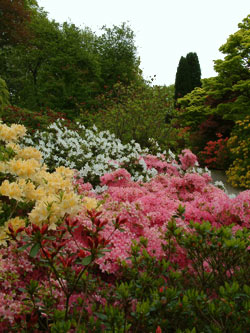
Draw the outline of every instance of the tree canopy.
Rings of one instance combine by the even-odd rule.
[[[8,0],[1,0],[0,3],[0,47],[8,45],[15,45],[23,43],[27,43],[31,36],[31,32],[29,28],[29,23],[31,19],[33,9],[37,7],[37,4],[35,0],[14,0],[16,1]]]
[[[202,88],[196,89],[186,96],[178,100],[181,106],[182,110],[188,112],[181,112],[181,116],[184,122],[188,119],[195,119],[197,115],[197,96],[200,96],[199,101],[199,111],[201,114],[203,109],[203,119],[207,113],[222,117],[221,119],[236,121],[236,120],[243,119],[249,114],[250,104],[250,14],[238,25],[239,30],[233,34],[229,36],[226,43],[220,47],[220,51],[225,55],[224,59],[215,60],[214,68],[218,75],[211,78],[202,80]]]
[[[95,97],[114,85],[117,81],[127,84],[139,78],[139,61],[137,57],[133,31],[125,24],[111,28],[103,27],[103,34],[99,37],[87,27],[81,29],[70,23],[59,24],[53,20],[49,20],[46,13],[30,1],[22,8],[31,14],[26,19],[30,35],[29,43],[20,42],[6,44],[11,40],[6,40],[5,47],[0,48],[0,70],[2,78],[6,81],[10,91],[11,102],[18,106],[36,110],[46,107],[56,110],[65,111],[70,115],[77,114],[82,106],[89,107],[94,104]],[[8,30],[4,27],[0,27],[5,31],[3,35],[7,34]]]

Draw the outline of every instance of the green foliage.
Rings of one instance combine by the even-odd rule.
[[[44,12],[39,12],[34,17],[30,25],[34,36],[28,48],[23,45],[2,50],[0,57],[2,58],[1,70],[5,79],[9,86],[12,98],[12,103],[25,108],[36,110],[42,107],[47,107],[60,111],[64,110],[70,113],[70,110],[75,109],[77,104],[89,102],[90,94],[94,92],[98,87],[98,79],[100,72],[100,67],[97,60],[98,56],[94,50],[94,36],[88,29],[82,31],[73,25],[65,23],[61,26],[53,21],[49,21]]]
[[[199,125],[210,115],[211,111],[209,107],[205,105],[206,101],[207,95],[205,88],[201,87],[196,87],[196,88],[178,100],[178,104],[180,105],[180,109],[177,115],[180,119],[182,128],[188,126],[192,131],[196,130]]]
[[[188,145],[194,152],[198,153],[204,149],[208,142],[217,140],[216,136],[219,132],[225,138],[236,135],[232,131],[236,121],[243,121],[249,113],[250,105],[250,97],[249,93],[250,83],[249,75],[250,26],[250,14],[239,25],[239,30],[230,36],[225,44],[221,46],[220,50],[225,56],[223,60],[216,60],[214,68],[218,74],[216,77],[202,80],[202,88],[196,88],[191,92],[182,98],[178,99],[179,110],[176,111],[176,123],[181,127],[190,127],[190,136]],[[249,175],[247,175],[248,169],[245,167],[240,167],[241,162],[233,161],[228,174],[234,184],[243,184],[248,182]],[[242,128],[237,129],[237,135],[242,139],[245,132]],[[232,153],[225,165],[231,164],[231,158],[235,159],[236,155]],[[239,132],[239,129],[243,130],[241,135]],[[239,161],[244,160],[239,157]],[[246,139],[246,145],[248,144]],[[238,169],[243,168],[243,170]]]
[[[117,332],[130,332],[129,328],[133,328],[133,332],[155,332],[158,327],[164,332],[246,332],[250,323],[249,314],[250,295],[249,276],[249,253],[247,249],[249,245],[249,230],[245,229],[234,232],[232,226],[215,228],[205,221],[201,224],[190,221],[190,230],[186,231],[176,226],[174,218],[168,225],[164,239],[165,258],[158,260],[147,250],[147,241],[142,237],[139,242],[134,242],[131,248],[130,264],[120,263],[121,270],[116,285],[107,284],[108,288],[103,288],[100,295],[107,300],[106,306],[92,307],[97,320],[94,324],[89,321],[85,328],[87,332],[93,331],[94,327],[104,325],[105,329]],[[188,260],[190,269],[183,269],[173,260],[177,247],[187,253],[187,258],[182,260]]]
[[[248,116],[243,120],[236,121],[236,125],[232,131],[232,135],[228,142],[228,147],[232,155],[234,161],[230,167],[227,172],[228,179],[232,185],[236,187],[240,187],[248,189],[250,188],[250,116]]]
[[[169,145],[168,138],[169,130],[165,123],[166,114],[172,114],[171,105],[167,99],[168,96],[164,87],[157,86],[151,87],[145,84],[139,83],[133,83],[128,86],[119,83],[114,85],[113,89],[102,95],[99,99],[100,108],[93,121],[100,130],[108,130],[121,140],[122,142],[127,143],[134,139],[137,142],[143,147],[150,147],[153,143],[152,139],[156,140],[164,149]]]
[[[7,106],[9,103],[9,93],[7,87],[7,86],[4,80],[0,78],[0,112],[2,112],[5,106]],[[1,118],[1,114],[0,116]]]
[[[70,119],[76,118],[83,111],[93,106],[95,97],[104,91],[104,85],[111,86],[119,80],[127,84],[134,80],[141,80],[138,68],[139,64],[136,54],[136,48],[134,44],[134,35],[131,29],[124,24],[119,27],[108,28],[104,27],[104,32],[99,38],[88,28],[80,29],[74,25],[66,22],[61,25],[48,19],[47,15],[41,8],[33,9],[29,27],[31,34],[28,44],[21,43],[0,49],[0,69],[2,77],[7,83],[11,94],[11,103],[20,107],[35,110],[46,107],[58,111],[64,111]]]
[[[207,93],[211,96],[213,107],[216,107],[215,112],[220,115],[225,119],[238,120],[242,119],[249,114],[250,102],[249,88],[250,86],[249,72],[250,36],[250,14],[238,26],[240,30],[229,36],[226,43],[220,47],[220,50],[225,56],[223,60],[216,60],[214,68],[218,74],[214,79],[213,83]]]
[[[137,80],[139,72],[138,65],[139,67],[139,61],[136,55],[136,50],[134,38],[135,38],[134,33],[129,26],[122,22],[121,26],[116,26],[114,25],[111,29],[105,26],[101,29],[105,32],[97,39],[97,50],[100,57],[101,72],[101,76],[103,84],[110,88],[118,82],[128,84],[133,81]]]

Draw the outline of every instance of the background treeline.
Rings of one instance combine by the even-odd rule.
[[[17,6],[13,2],[4,0],[5,8],[1,5],[2,15],[12,21],[10,25],[13,30],[9,31],[1,22],[1,27],[5,32],[0,33],[1,38],[0,61],[0,70],[1,76],[6,82],[10,92],[10,100],[12,104],[38,111],[42,107],[49,107],[50,109],[64,111],[70,116],[74,118],[81,105],[93,106],[95,97],[118,81],[128,84],[140,77],[139,70],[139,64],[134,43],[134,32],[124,24],[111,28],[103,27],[102,34],[98,36],[88,28],[80,29],[74,25],[66,22],[61,25],[48,19],[47,14],[40,8],[34,4],[32,5],[27,2],[21,1],[24,5],[19,14],[22,18],[22,23],[24,27],[20,36],[19,26],[16,22],[16,17],[8,17],[8,12],[11,11],[9,6]],[[16,36],[14,33],[16,28]]]
[[[153,146],[155,139],[163,149],[171,149],[178,153],[184,148],[191,148],[199,157],[200,163],[211,168],[228,170],[229,179],[234,186],[250,187],[250,127],[249,123],[250,97],[250,72],[249,68],[250,58],[250,15],[239,24],[239,30],[228,38],[225,44],[219,49],[224,55],[224,59],[215,61],[217,76],[202,80],[198,57],[194,51],[181,58],[177,69],[175,85],[167,86],[153,86],[153,80],[147,81],[143,78],[133,32],[127,24],[103,28],[100,36],[87,27],[81,29],[70,23],[59,24],[53,20],[49,20],[47,15],[34,0],[19,0],[14,3],[9,0],[0,0],[0,89],[1,117],[6,123],[17,122],[22,123],[31,130],[42,128],[46,129],[48,124],[58,118],[65,118],[67,126],[75,127],[76,120],[89,127],[94,124],[101,130],[108,129],[125,143],[135,139],[143,147]]]

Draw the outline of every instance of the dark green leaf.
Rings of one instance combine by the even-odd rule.
[[[86,257],[81,261],[81,264],[85,266],[90,264],[92,260],[92,256],[91,255]]]
[[[30,251],[30,254],[29,255],[34,258],[37,254],[40,249],[40,245],[41,244],[38,243],[34,244]]]
[[[31,244],[32,243],[28,243],[22,246],[23,247],[18,248],[18,251],[23,251],[28,248]]]

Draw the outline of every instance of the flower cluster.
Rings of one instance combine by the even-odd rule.
[[[214,169],[220,169],[224,170],[227,168],[229,160],[229,152],[227,146],[227,144],[228,138],[223,138],[221,134],[217,133],[218,140],[214,141],[208,141],[203,151],[200,152],[200,161],[208,167]]]
[[[1,235],[0,243],[6,245],[9,238],[8,229],[10,225],[15,230],[29,222],[41,225],[44,223],[49,223],[49,228],[56,228],[56,224],[66,216],[75,216],[79,210],[83,207],[80,197],[75,191],[73,183],[74,175],[73,171],[62,166],[57,168],[53,173],[47,172],[46,167],[41,161],[41,153],[32,147],[27,147],[21,148],[17,143],[18,139],[25,135],[26,129],[20,125],[13,125],[9,126],[0,124],[0,139],[2,142],[1,147],[3,151],[11,149],[12,153],[11,157],[3,160],[0,166],[2,183],[0,185],[0,192],[1,200],[9,205],[2,205],[2,211],[0,214],[2,224],[0,233]],[[20,211],[22,219],[19,219]]]
[[[108,131],[103,131],[99,132],[95,126],[91,129],[87,129],[81,124],[77,123],[78,131],[68,130],[59,120],[49,126],[46,132],[37,131],[33,136],[24,140],[25,143],[36,147],[43,155],[43,160],[52,171],[58,166],[63,166],[78,170],[79,177],[82,177],[93,185],[99,185],[99,178],[105,174],[120,168],[126,168],[131,174],[133,179],[147,181],[157,174],[156,170],[147,168],[146,164],[141,157],[149,153],[148,149],[142,149],[139,144],[134,141],[124,145],[121,141]],[[160,150],[159,146],[154,145],[156,147]]]
[[[7,143],[10,142],[14,142],[18,140],[18,139],[22,137],[26,134],[26,130],[24,126],[15,124],[12,124],[10,127],[5,124],[0,123],[0,134],[1,140]]]

